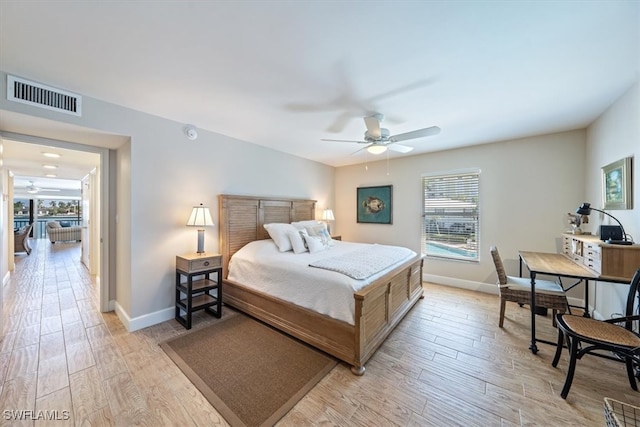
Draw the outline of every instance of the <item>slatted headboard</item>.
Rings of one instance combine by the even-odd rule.
[[[315,219],[315,210],[316,200],[226,195],[219,195],[219,245],[222,256],[224,278],[227,277],[229,260],[232,255],[246,244],[255,240],[268,239],[269,236],[263,226],[270,223],[287,223]]]

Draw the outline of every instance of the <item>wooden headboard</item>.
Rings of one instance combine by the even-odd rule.
[[[288,223],[315,219],[315,210],[316,200],[228,195],[219,195],[219,246],[222,257],[224,278],[227,277],[229,260],[232,255],[246,244],[255,240],[268,239],[269,236],[263,226],[270,223]]]

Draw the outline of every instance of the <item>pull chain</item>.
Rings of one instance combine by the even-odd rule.
[[[390,175],[389,170],[389,151],[388,149],[386,150],[387,154],[387,176],[389,176]]]

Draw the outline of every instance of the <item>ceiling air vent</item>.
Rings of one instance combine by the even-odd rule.
[[[82,97],[79,95],[9,75],[7,77],[7,99],[11,101],[19,102],[38,107],[74,115],[81,116]]]

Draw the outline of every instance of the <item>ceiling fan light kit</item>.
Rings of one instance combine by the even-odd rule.
[[[387,147],[384,145],[378,145],[374,144],[367,147],[367,151],[372,154],[377,155],[381,154],[387,151]]]
[[[367,129],[364,134],[364,140],[360,141],[346,140],[322,139],[323,141],[344,142],[366,144],[368,145],[352,154],[356,154],[363,150],[375,155],[381,154],[389,150],[398,152],[404,154],[412,151],[415,147],[399,144],[397,142],[439,134],[441,129],[436,126],[416,130],[396,135],[391,135],[389,130],[380,126],[381,122],[384,117],[382,114],[374,114],[363,118]]]

